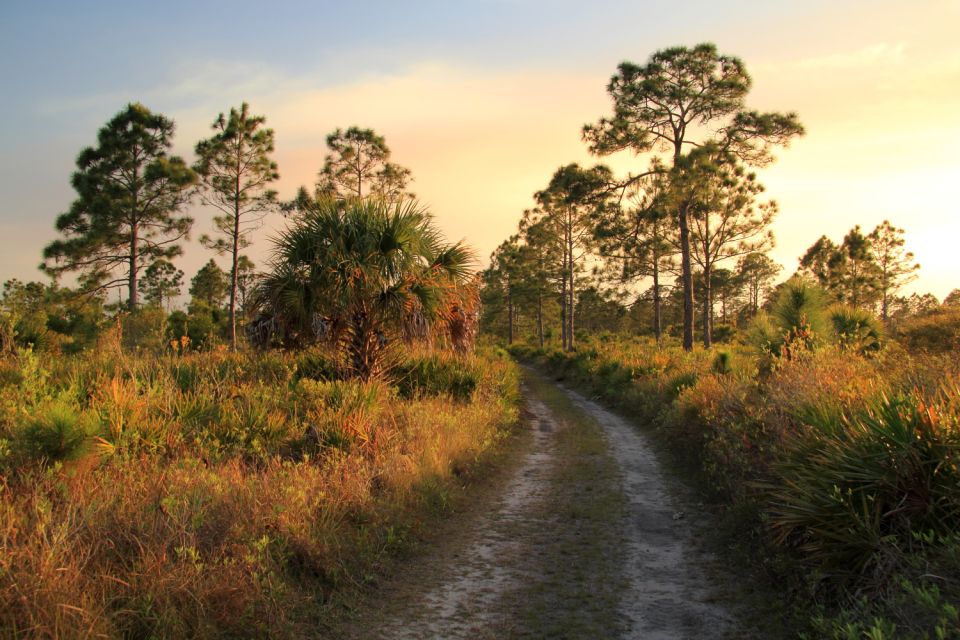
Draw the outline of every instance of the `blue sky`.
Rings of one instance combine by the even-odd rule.
[[[798,254],[822,233],[839,238],[854,223],[870,228],[887,216],[903,228],[924,269],[916,288],[942,295],[960,283],[960,268],[945,256],[944,234],[960,235],[957,206],[943,201],[960,181],[960,168],[952,152],[960,129],[954,122],[960,100],[960,45],[955,43],[960,6],[956,0],[845,2],[535,2],[531,0],[477,0],[462,2],[167,2],[32,2],[4,0],[0,16],[0,277],[37,278],[41,247],[54,237],[53,220],[73,199],[68,180],[76,153],[95,139],[96,130],[128,101],[137,100],[177,120],[176,152],[187,156],[218,113],[245,99],[277,129],[282,196],[311,179],[322,163],[324,133],[354,123],[384,132],[398,162],[411,168],[418,181],[413,186],[451,236],[468,238],[484,256],[513,229],[518,216],[555,167],[570,161],[592,162],[579,140],[579,126],[607,114],[604,84],[621,59],[643,60],[659,47],[710,40],[746,61],[756,80],[751,102],[762,109],[798,110],[810,133],[761,176],[783,211],[774,229],[781,241],[774,255],[792,271]],[[194,243],[180,265],[190,276],[209,256]],[[194,208],[198,236],[208,225],[209,214]],[[617,169],[636,167],[635,158],[611,159]],[[255,260],[268,246],[260,240],[253,252]]]

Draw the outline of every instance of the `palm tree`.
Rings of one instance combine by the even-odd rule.
[[[309,203],[285,232],[275,239],[270,271],[259,283],[254,297],[263,314],[272,317],[290,343],[327,339],[334,345],[345,374],[367,379],[385,374],[389,345],[413,325],[432,325],[450,308],[450,299],[461,291],[472,274],[473,254],[463,243],[446,244],[424,207],[412,201],[393,203],[375,199],[336,201],[328,198]]]

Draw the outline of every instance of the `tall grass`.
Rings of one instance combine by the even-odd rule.
[[[518,375],[508,359],[492,352],[458,362],[477,381],[470,397],[437,388],[402,395],[394,385],[318,379],[319,364],[305,373],[304,359],[293,354],[234,355],[226,353],[156,357],[126,357],[105,351],[88,357],[51,360],[27,352],[5,367],[18,373],[0,388],[0,637],[300,637],[323,625],[323,605],[373,576],[384,556],[402,546],[444,503],[455,479],[503,442],[516,417]]]

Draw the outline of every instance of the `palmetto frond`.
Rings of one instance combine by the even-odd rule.
[[[296,327],[298,335],[308,335],[307,326],[318,316],[344,329],[337,333],[345,364],[358,376],[368,377],[377,371],[392,335],[416,335],[409,327],[428,327],[448,311],[450,297],[471,277],[474,261],[472,251],[462,243],[446,245],[427,211],[414,201],[393,202],[373,199],[341,201],[322,199],[308,203],[294,224],[275,240],[271,272],[260,281],[256,298],[262,310],[275,316],[283,327]]]

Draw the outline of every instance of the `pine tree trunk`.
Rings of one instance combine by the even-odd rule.
[[[569,288],[568,339],[568,349],[573,351],[575,340],[575,280],[573,251],[572,228],[568,236],[569,266],[569,280],[570,284]]]
[[[566,243],[564,239],[563,248],[562,270],[561,279],[561,335],[562,349],[566,351],[568,347],[567,324],[567,307],[568,273],[567,266]]]
[[[561,339],[562,349],[566,351],[567,345],[567,336],[566,332],[567,328],[566,319],[566,278],[564,275],[563,279],[560,314],[561,316]]]
[[[653,293],[654,313],[653,326],[656,340],[658,347],[662,344],[662,339],[661,299],[659,277],[659,256],[657,253],[653,267]]]
[[[712,266],[706,258],[703,272],[704,288],[703,310],[702,319],[703,343],[705,348],[710,348],[712,345],[712,326],[713,308],[712,287],[711,283],[712,277]]]
[[[543,348],[544,344],[543,315],[542,290],[538,288],[537,311],[537,326],[539,347]]]
[[[694,303],[690,245],[690,237],[687,208],[686,204],[682,204],[678,213],[681,251],[681,280],[683,292],[683,349],[692,352],[694,339],[693,325],[694,321]]]
[[[138,300],[138,273],[139,229],[137,223],[131,224],[131,232],[129,262],[128,291],[128,305],[130,312],[136,311]]]
[[[230,334],[231,350],[236,351],[237,347],[236,338],[236,306],[238,275],[239,241],[240,229],[240,181],[238,172],[236,186],[234,204],[234,225],[233,234],[231,279],[229,309]]]
[[[512,285],[508,284],[507,298],[508,314],[508,344],[513,344],[514,336],[514,315],[512,293]]]
[[[139,192],[138,179],[139,181],[139,171],[136,165],[133,170],[133,207],[131,212],[130,227],[131,234],[130,239],[129,271],[128,278],[128,302],[130,313],[136,310],[138,302],[138,277],[139,228],[138,222]]]

